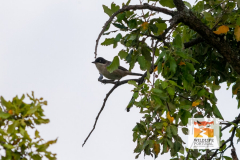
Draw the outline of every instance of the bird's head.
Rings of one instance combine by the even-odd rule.
[[[108,61],[104,59],[105,58],[99,57],[95,59],[96,60],[91,63],[96,63],[94,64],[99,63],[100,63],[104,64]]]

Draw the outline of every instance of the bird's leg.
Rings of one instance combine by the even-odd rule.
[[[114,80],[103,79],[103,75],[101,73],[98,79],[98,81],[99,81],[104,84],[106,84],[108,82],[114,82]]]
[[[100,80],[100,83],[103,79],[103,75],[101,73],[98,79],[99,82]]]
[[[120,83],[120,79],[121,79],[121,78],[116,81],[116,85],[118,85]]]

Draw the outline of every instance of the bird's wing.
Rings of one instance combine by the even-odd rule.
[[[120,66],[117,68],[123,71],[129,71],[127,69],[121,66]]]
[[[129,71],[127,69],[121,66],[120,66],[117,68],[123,71]],[[107,65],[110,65],[111,63],[111,61],[109,61],[108,60]]]

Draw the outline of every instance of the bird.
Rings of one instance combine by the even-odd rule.
[[[99,57],[95,59],[96,60],[91,63],[94,63],[100,74],[99,80],[102,80],[102,75],[107,78],[111,80],[118,80],[118,81],[123,77],[127,75],[142,76],[143,74],[138,73],[134,73],[129,71],[125,68],[121,66],[117,67],[119,68],[115,70],[111,73],[107,70],[107,65],[108,67],[111,63],[111,61],[109,61],[101,57]]]

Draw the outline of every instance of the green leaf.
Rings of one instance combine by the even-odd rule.
[[[206,96],[207,93],[205,89],[201,89],[197,94],[199,97]]]
[[[114,12],[110,10],[107,6],[103,5],[104,12],[109,15],[109,18]]]
[[[206,20],[209,21],[215,21],[214,17],[210,14],[212,13],[206,12],[203,13]]]
[[[173,144],[171,140],[167,139],[167,143],[171,149],[172,147],[173,149]]]
[[[150,23],[149,28],[153,33],[157,33],[158,32],[158,28],[155,24],[151,24]]]
[[[144,56],[147,61],[151,61],[152,59],[151,55],[150,50],[147,46],[142,46],[141,51],[142,55]]]
[[[121,59],[125,59],[127,57],[128,53],[126,51],[122,50],[118,53],[118,55]]]
[[[238,17],[236,23],[236,24],[240,26],[240,17]],[[239,1],[240,3],[240,0]]]
[[[141,71],[142,70],[146,70],[147,68],[147,64],[145,59],[144,56],[139,56],[138,58],[138,62],[140,66]]]
[[[0,112],[0,118],[5,119],[9,118],[11,115],[11,114],[3,112]]]
[[[189,111],[183,110],[181,108],[180,113],[181,111],[181,117],[180,118],[183,124],[183,125],[187,125],[188,121],[188,118],[191,118],[191,113]]]
[[[177,141],[175,141],[174,144],[174,151],[177,152],[180,150],[181,146],[181,144]]]
[[[115,43],[115,39],[113,38],[106,38],[104,42],[101,43],[101,45],[107,46]]]
[[[175,95],[175,91],[172,87],[168,87],[167,90],[170,96],[171,94],[172,96]]]
[[[16,127],[18,127],[19,123],[19,121],[17,120],[12,123],[14,124],[9,125],[8,128],[7,132],[11,134],[12,133],[14,132]]]
[[[123,13],[119,13],[116,17],[117,17],[117,21],[120,22],[124,19],[126,14],[125,13],[124,11]]]
[[[35,138],[40,138],[39,133],[39,131],[37,129],[35,132]]]
[[[122,37],[121,33],[120,33],[116,36],[115,41],[118,42],[119,42]]]
[[[115,56],[113,60],[109,66],[107,66],[107,69],[111,74],[114,70],[118,69],[119,65],[119,60],[118,56]]]
[[[173,2],[173,0],[160,0],[159,2],[162,6],[172,8],[176,7],[175,6]]]
[[[146,132],[146,131],[143,125],[139,123],[137,123],[137,126],[140,133],[145,134]]]
[[[170,66],[170,70],[172,73],[173,75],[176,71],[177,65],[175,59],[173,57],[169,57]]]
[[[130,81],[129,79],[128,84],[134,85],[136,88],[138,86],[136,82],[137,81],[131,80]]]
[[[222,119],[223,121],[223,118],[220,112],[215,104],[214,103],[212,107],[213,109],[213,114],[218,118]]]
[[[131,34],[129,38],[129,40],[135,40],[137,38],[137,34]]]
[[[161,94],[165,92],[161,90],[156,88],[154,88],[152,89],[153,93],[157,94]]]
[[[126,4],[128,6],[130,4],[131,0],[128,0]]]
[[[174,39],[173,41],[173,45],[177,48],[182,48],[183,46],[181,36],[178,34],[177,34]]]
[[[174,125],[170,125],[171,131],[173,135],[177,135],[178,134],[178,130],[176,126]]]
[[[122,24],[116,23],[112,23],[114,26],[124,31],[128,30],[128,28]]]
[[[177,84],[177,83],[171,80],[167,80],[173,85],[176,86],[181,89],[182,89],[184,88],[178,85]]]
[[[182,128],[182,132],[186,135],[188,135],[188,128]]]
[[[11,149],[15,148],[15,147],[9,144],[3,144],[3,147],[7,149]]]
[[[161,73],[162,69],[162,62],[159,62],[158,65],[158,74]]]
[[[42,157],[39,155],[37,154],[35,154],[30,157],[34,160],[42,160]]]
[[[186,62],[186,64],[187,68],[191,71],[195,71],[195,69],[192,63],[190,63]]]
[[[35,148],[39,148],[37,150],[37,152],[46,152],[46,150],[49,146],[49,145],[45,143],[45,144],[40,145],[37,147]]]
[[[204,1],[200,1],[195,5],[194,9],[195,8],[198,13],[199,11],[199,13],[203,11],[204,7]]]
[[[36,106],[35,106],[29,109],[26,114],[27,115],[35,113],[40,106],[38,105]]]
[[[164,89],[168,86],[168,82],[166,81],[162,81],[161,84],[162,88]]]
[[[155,56],[159,56],[159,49],[157,47],[155,51]]]
[[[131,19],[128,23],[128,27],[131,29],[136,28],[137,27],[137,23],[136,19]]]
[[[222,156],[226,159],[224,160],[231,160],[233,159],[227,156]]]
[[[168,138],[172,138],[172,135],[170,126],[168,126],[166,132]]]
[[[121,8],[113,2],[112,2],[111,6],[111,10],[113,13],[119,10]]]
[[[12,106],[11,102],[7,102],[1,95],[1,104],[7,108],[8,109],[10,109]]]
[[[44,119],[40,118],[42,119],[34,119],[34,122],[37,124],[43,124],[41,123],[46,124],[50,122],[50,120],[48,119]]]
[[[183,105],[185,106],[180,106],[181,109],[188,110],[193,107],[190,105]]]
[[[190,3],[186,1],[183,1],[185,5],[189,8],[192,8]]]
[[[160,33],[166,29],[167,28],[167,24],[165,23],[157,23],[154,25],[156,25],[158,29],[158,33]]]
[[[163,128],[163,123],[159,122],[156,122],[152,125],[155,127],[160,130],[161,129]]]

